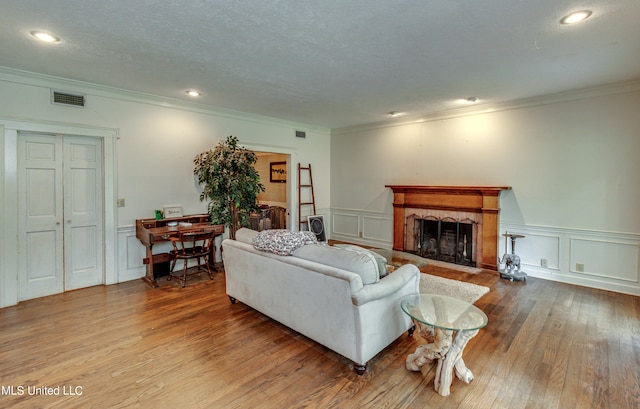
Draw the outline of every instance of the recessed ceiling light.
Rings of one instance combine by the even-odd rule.
[[[202,94],[198,91],[194,90],[188,90],[187,89],[186,94],[192,97],[197,97],[201,95]]]
[[[472,104],[476,103],[479,99],[478,97],[472,96],[470,97],[462,98],[458,100],[458,103],[465,104]]]
[[[564,17],[560,20],[561,25],[562,24],[573,24],[581,22],[585,20],[592,15],[592,11],[588,10],[581,10],[579,11],[575,11]]]
[[[30,34],[35,38],[41,41],[49,43],[56,43],[60,42],[60,38],[57,37],[49,33],[42,31],[31,31]]]

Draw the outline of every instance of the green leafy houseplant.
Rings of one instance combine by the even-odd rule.
[[[230,228],[230,237],[235,240],[235,233],[240,227],[249,225],[249,217],[251,213],[259,210],[257,206],[257,195],[266,189],[260,181],[260,176],[253,166],[257,160],[255,153],[238,145],[238,138],[230,136],[224,141],[219,142],[215,149],[206,151],[199,154],[194,158],[194,174],[197,175],[198,183],[205,188],[200,196],[200,201],[209,200],[208,211],[214,224],[224,224]]]

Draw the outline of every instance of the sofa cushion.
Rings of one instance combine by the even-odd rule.
[[[376,260],[372,255],[353,251],[346,250],[341,248],[319,244],[313,245],[305,245],[295,250],[292,254],[293,256],[355,273],[361,277],[363,284],[372,284],[379,281],[379,274]]]
[[[346,250],[355,252],[362,253],[374,258],[377,266],[379,277],[381,278],[387,275],[387,259],[383,256],[377,253],[362,247],[356,245],[348,244],[334,244],[335,247],[341,248]]]
[[[236,231],[235,240],[238,241],[251,245],[254,237],[258,234],[258,231],[253,230],[248,228],[240,228],[240,229]]]
[[[253,246],[258,250],[269,252],[284,256],[289,255],[296,249],[305,245],[317,243],[316,237],[314,233],[307,231],[296,232],[284,229],[274,229],[272,230],[265,230],[255,235],[252,240]]]

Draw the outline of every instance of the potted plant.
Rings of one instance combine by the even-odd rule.
[[[195,167],[194,172],[198,181],[204,188],[200,196],[200,201],[209,200],[208,211],[214,224],[224,224],[230,228],[230,237],[235,240],[235,233],[240,227],[249,225],[250,214],[259,210],[257,206],[257,197],[259,193],[264,191],[265,187],[260,181],[260,176],[253,166],[257,160],[255,153],[238,145],[238,138],[230,136],[224,141],[219,142],[215,149],[206,151],[197,155],[194,160]]]

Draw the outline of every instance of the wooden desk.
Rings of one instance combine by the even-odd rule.
[[[153,254],[153,247],[155,243],[168,241],[170,237],[176,236],[181,232],[214,232],[214,238],[224,233],[224,225],[214,225],[210,224],[210,215],[191,215],[177,218],[157,220],[153,219],[140,219],[136,220],[136,236],[146,248],[147,257],[143,259],[143,263],[147,265],[146,275],[141,279],[154,288],[158,286],[154,276],[154,264],[172,260],[171,254],[167,253]],[[175,222],[191,223],[191,226],[179,226],[173,227],[167,226],[167,222]],[[214,244],[210,257],[210,261],[216,262],[215,256],[216,248]]]

